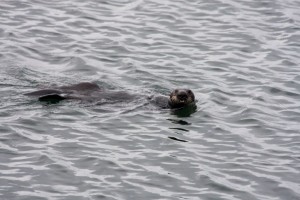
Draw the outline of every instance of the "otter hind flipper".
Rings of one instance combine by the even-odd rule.
[[[38,100],[42,102],[53,103],[57,103],[67,98],[62,96],[63,95],[57,94],[53,93],[55,94],[49,94],[39,97]]]

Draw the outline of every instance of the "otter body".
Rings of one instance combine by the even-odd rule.
[[[149,97],[141,95],[131,94],[127,92],[123,91],[116,91],[112,90],[108,91],[101,88],[95,83],[85,82],[67,86],[58,87],[53,89],[44,89],[28,93],[24,95],[38,97],[39,101],[51,103],[55,103],[59,102],[63,100],[70,99],[84,101],[91,101],[120,102],[133,101],[137,99],[142,97],[149,100],[151,104],[152,103],[162,108],[180,108],[195,102],[195,98],[193,92],[188,89],[177,89],[171,92],[170,97],[163,96],[159,96]]]

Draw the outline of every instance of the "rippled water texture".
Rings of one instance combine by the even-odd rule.
[[[155,199],[185,199],[272,200],[276,199],[291,200],[300,200],[300,11],[300,0],[98,0],[2,0],[0,6],[0,192],[0,200],[75,200],[122,199],[126,200]],[[176,113],[147,106],[143,102],[96,105],[67,101],[52,105],[45,105],[22,95],[37,88],[81,82],[92,81],[106,88],[124,90],[145,95],[166,94],[175,87],[187,87],[193,90],[198,100],[196,113]]]

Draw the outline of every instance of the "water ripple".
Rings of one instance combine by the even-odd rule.
[[[173,199],[300,199],[299,169],[300,151],[299,123],[300,119],[299,33],[300,17],[298,0],[235,1],[231,0],[196,1],[121,0],[105,1],[56,0],[47,2],[39,0],[4,0],[0,6],[0,81],[0,162],[0,195],[1,199]],[[74,102],[65,102],[54,105],[45,105],[21,95],[34,89],[73,83],[80,81],[93,81],[105,88],[127,90],[145,95],[168,94],[171,89],[178,87],[187,87],[193,90],[198,100],[196,112],[190,115],[146,106],[147,102],[137,102],[126,104],[86,104]]]

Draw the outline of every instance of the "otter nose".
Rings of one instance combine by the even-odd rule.
[[[176,96],[181,100],[185,100],[189,97],[188,96],[185,92],[181,92]]]

